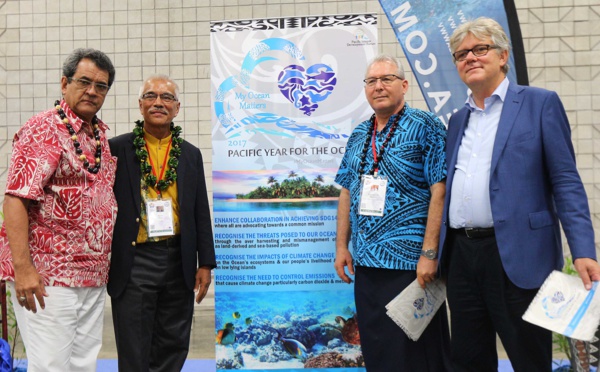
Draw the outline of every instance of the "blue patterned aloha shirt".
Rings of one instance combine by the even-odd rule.
[[[358,125],[349,138],[344,156],[334,182],[350,190],[350,215],[352,252],[355,265],[369,267],[404,270],[415,270],[420,255],[427,219],[430,196],[430,186],[445,179],[446,175],[445,143],[446,129],[439,119],[429,112],[411,108],[407,105],[406,110],[386,148],[382,159],[379,164],[379,175],[388,177],[388,183],[383,217],[358,215],[361,183],[359,173],[362,152],[367,136],[372,137],[369,119]],[[378,153],[396,116],[389,119],[385,129],[376,135],[376,144]],[[373,164],[373,154],[370,144],[365,161],[365,174],[371,171]]]

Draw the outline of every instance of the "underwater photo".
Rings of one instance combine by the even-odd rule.
[[[364,371],[364,364],[360,347],[360,340],[356,320],[353,291],[327,291],[247,292],[217,292],[215,304],[216,346],[216,360],[217,370],[243,369],[288,369],[341,368],[345,371]]]

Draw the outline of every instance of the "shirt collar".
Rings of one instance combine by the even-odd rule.
[[[509,81],[506,76],[503,80],[494,91],[490,97],[485,100],[493,99],[494,101],[498,99],[502,102],[504,102],[509,85]],[[468,96],[466,100],[465,105],[472,113],[477,107],[474,101],[472,91],[468,88],[467,93]]]
[[[392,124],[399,113],[400,112],[393,114],[388,120],[385,127],[384,128],[380,133],[382,133],[391,127],[391,122]],[[404,102],[404,106],[407,108],[405,108],[403,116],[407,115],[407,114],[411,108],[407,102]]]
[[[60,101],[60,105],[67,118],[68,118],[72,127],[75,132],[79,132],[84,122],[83,120],[74,113],[64,99]],[[97,122],[100,130],[104,132],[104,131],[108,130],[108,126],[103,122],[96,116]]]
[[[144,138],[149,146],[158,146],[159,144],[167,142],[171,140],[172,135],[170,134],[166,137],[162,139],[159,139],[153,136],[145,130],[144,131]]]

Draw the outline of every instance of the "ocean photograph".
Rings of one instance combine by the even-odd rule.
[[[353,291],[325,291],[254,292],[215,292],[216,356],[217,370],[246,369],[250,370],[281,369],[325,370],[329,368],[336,371],[364,371],[364,364],[360,347],[360,337],[357,329],[353,293]]]
[[[323,209],[336,209],[338,197],[341,189],[333,180],[336,169],[305,169],[301,170],[222,171],[213,171],[213,203],[215,212],[242,212]]]

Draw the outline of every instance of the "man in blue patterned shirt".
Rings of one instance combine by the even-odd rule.
[[[403,98],[409,88],[401,64],[392,56],[380,55],[370,63],[364,80],[366,97],[374,112],[372,117],[358,125],[350,137],[336,180],[342,187],[338,208],[335,269],[340,278],[347,283],[353,282],[349,275],[355,275],[355,298],[361,345],[366,367],[369,372],[410,371],[448,371],[448,328],[445,307],[443,305],[418,341],[412,341],[386,314],[385,305],[416,279],[422,287],[435,279],[437,270],[437,251],[445,188],[445,127],[433,114],[409,107]],[[350,240],[353,248],[351,253],[349,249]]]

